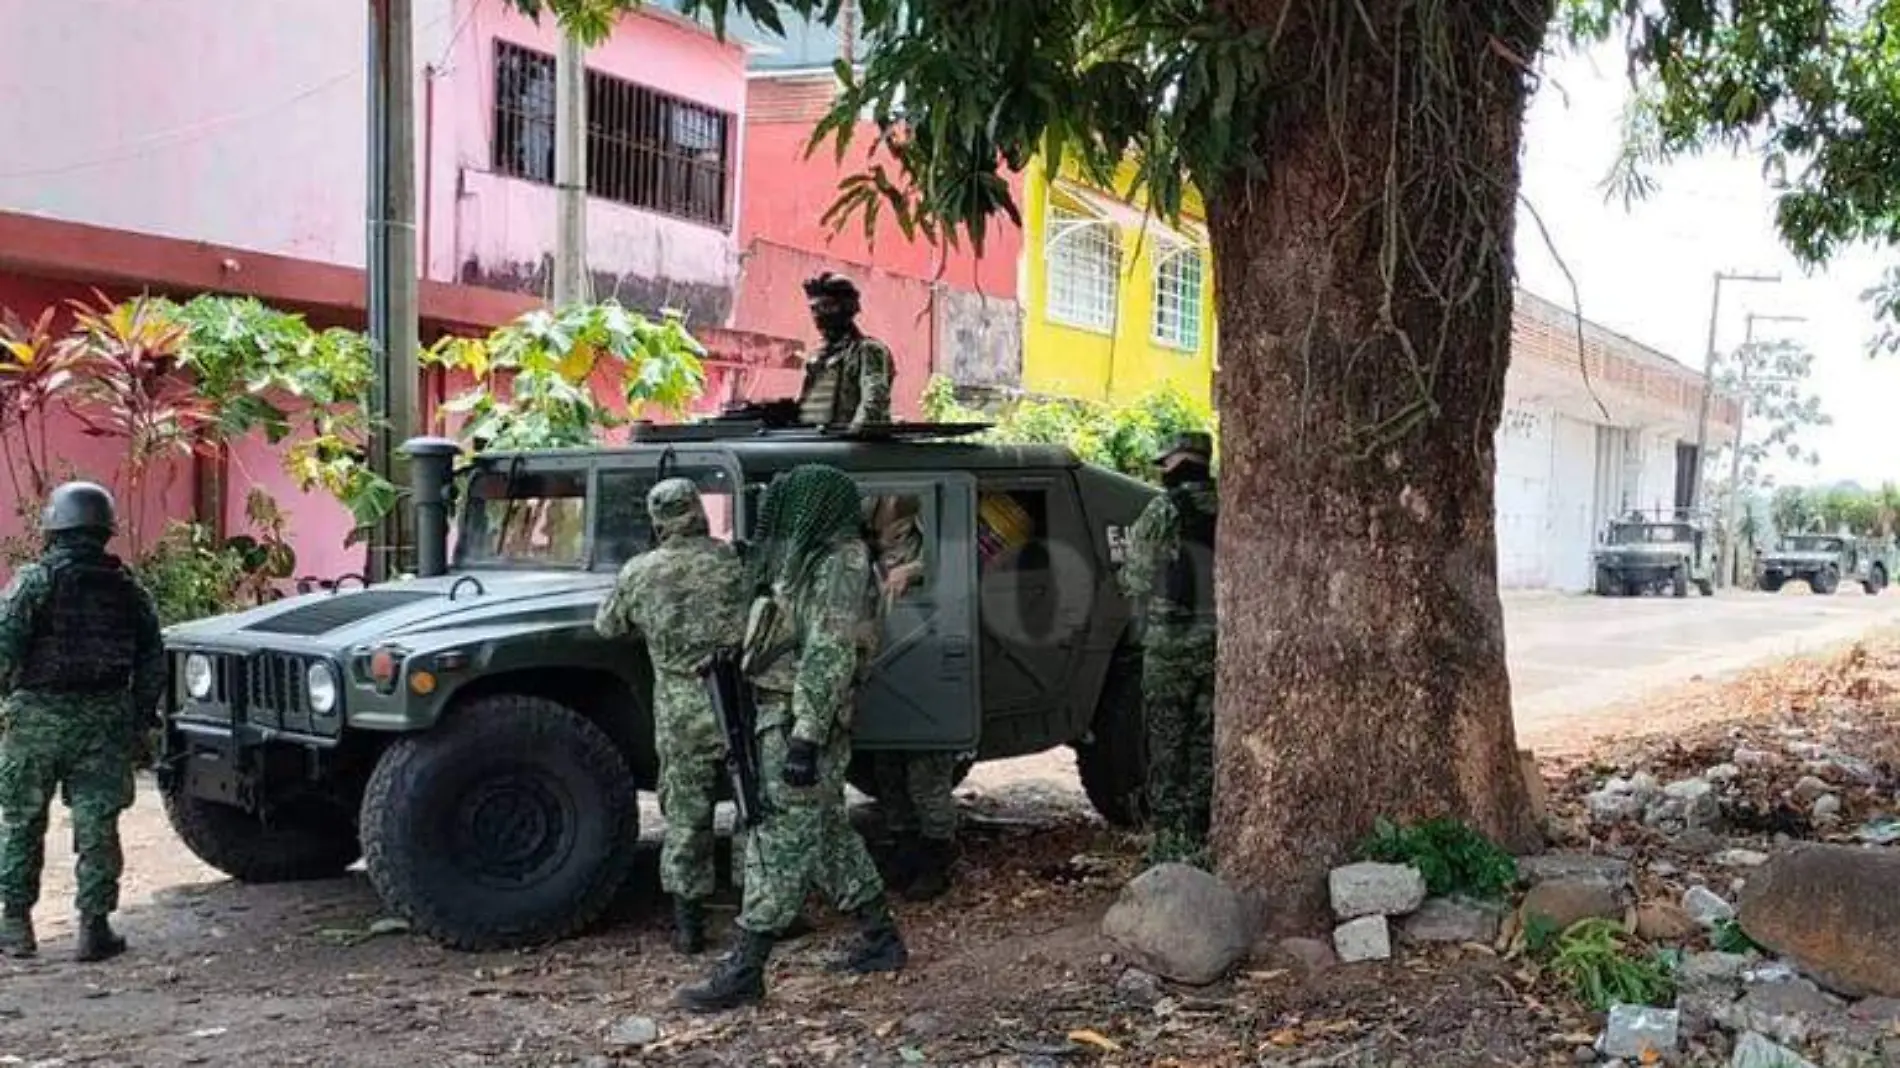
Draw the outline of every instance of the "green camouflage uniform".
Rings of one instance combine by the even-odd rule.
[[[691,901],[704,900],[714,892],[714,810],[724,768],[725,743],[699,670],[719,645],[735,645],[743,638],[743,567],[731,546],[710,536],[705,510],[691,481],[671,478],[655,486],[648,500],[660,546],[624,564],[615,588],[596,614],[596,630],[607,639],[641,635],[654,669],[654,707],[660,772],[659,797],[666,828],[661,858],[661,883],[666,893]]]
[[[118,831],[118,815],[135,800],[134,772],[143,733],[153,725],[165,680],[164,655],[157,616],[149,596],[141,590],[135,662],[128,667],[125,686],[115,691],[87,694],[43,694],[14,688],[34,639],[37,622],[53,588],[53,569],[66,564],[97,564],[106,561],[103,540],[58,535],[39,561],[21,568],[0,600],[0,903],[14,910],[28,910],[38,903],[50,804],[61,791],[71,812],[76,857],[77,907],[82,916],[104,916],[117,910],[123,858]]]
[[[894,372],[892,354],[883,343],[852,330],[848,337],[827,343],[806,362],[804,382],[799,399],[800,422],[813,425],[862,425],[884,423],[891,421],[891,391]]]
[[[745,860],[745,894],[739,925],[749,933],[778,934],[795,919],[811,889],[820,891],[838,911],[854,912],[883,897],[884,887],[863,840],[846,816],[844,789],[852,752],[851,724],[857,686],[876,618],[869,549],[859,537],[839,535],[802,562],[789,562],[772,588],[777,620],[768,633],[748,635],[748,647],[784,650],[775,660],[767,657],[752,676],[757,691],[760,764],[766,816],[750,833]],[[819,747],[817,785],[800,788],[786,784],[783,775],[792,739],[808,741]]]
[[[1165,494],[1151,501],[1129,532],[1127,554],[1119,576],[1122,589],[1144,614],[1143,693],[1149,762],[1148,787],[1155,838],[1151,860],[1198,860],[1203,853],[1210,824],[1213,775],[1213,719],[1216,628],[1211,605],[1192,613],[1169,601],[1162,578],[1180,550],[1180,515],[1171,497]],[[1191,484],[1181,489],[1202,512],[1215,515],[1218,505],[1216,487],[1212,481]]]

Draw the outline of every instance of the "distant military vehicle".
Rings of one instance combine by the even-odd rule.
[[[565,937],[599,917],[632,868],[638,790],[657,784],[649,668],[643,650],[596,637],[592,619],[623,561],[650,546],[645,494],[661,477],[690,477],[702,490],[716,535],[746,540],[768,481],[796,464],[826,463],[848,471],[868,496],[913,496],[924,535],[926,575],[887,612],[884,646],[864,687],[854,727],[858,749],[930,749],[988,761],[1073,745],[1088,797],[1110,822],[1131,826],[1143,817],[1145,769],[1138,656],[1130,610],[1113,582],[1125,532],[1158,490],[1079,460],[1065,449],[943,441],[944,428],[894,426],[846,436],[733,422],[638,428],[630,446],[580,451],[481,455],[452,477],[457,447],[435,438],[409,443],[417,481],[418,577],[303,596],[173,628],[165,636],[172,669],[160,782],[169,819],[186,846],[210,865],[241,880],[263,882],[336,876],[361,857],[378,894],[418,930],[459,949],[520,946]],[[450,554],[449,499],[460,500]]]
[[[1783,535],[1772,550],[1758,555],[1755,564],[1756,586],[1766,592],[1778,592],[1788,581],[1805,581],[1813,593],[1827,595],[1835,593],[1843,579],[1859,582],[1868,595],[1878,595],[1889,583],[1895,567],[1895,550],[1891,539],[1862,539],[1850,535],[1809,532]]]
[[[1693,514],[1632,511],[1607,523],[1603,539],[1592,554],[1595,592],[1601,596],[1638,596],[1647,591],[1668,591],[1676,598],[1686,597],[1692,585],[1705,597],[1713,593],[1714,551],[1706,522]]]

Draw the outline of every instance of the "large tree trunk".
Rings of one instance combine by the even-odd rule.
[[[1259,134],[1265,174],[1227,182],[1209,200],[1219,282],[1222,499],[1215,849],[1223,875],[1261,897],[1276,928],[1312,927],[1324,922],[1324,876],[1380,819],[1460,818],[1512,848],[1538,841],[1516,755],[1496,571],[1493,501],[1494,432],[1499,420],[1511,331],[1513,226],[1524,103],[1553,0],[1240,0],[1237,14],[1280,35],[1272,65],[1288,88]]]

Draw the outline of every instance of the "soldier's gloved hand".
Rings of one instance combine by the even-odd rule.
[[[790,740],[787,757],[782,770],[782,779],[786,785],[796,788],[814,787],[818,781],[818,747],[816,743],[804,739],[794,738]]]

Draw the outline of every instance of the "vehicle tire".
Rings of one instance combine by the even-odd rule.
[[[1810,581],[1810,588],[1813,593],[1821,595],[1832,595],[1838,590],[1840,578],[1837,570],[1830,566],[1816,573]]]
[[[260,884],[318,880],[339,877],[362,855],[359,839],[347,813],[311,809],[277,814],[270,823],[237,807],[184,794],[176,780],[162,790],[163,806],[173,830],[189,850],[203,862],[241,882]]]
[[[1075,744],[1079,776],[1090,803],[1108,824],[1120,828],[1136,828],[1146,825],[1148,814],[1146,739],[1141,680],[1141,655],[1138,649],[1126,647],[1116,650],[1100,695],[1088,742]]]
[[[1611,597],[1618,596],[1621,591],[1609,570],[1605,568],[1600,568],[1596,571],[1594,591],[1600,597]]]
[[[1701,596],[1705,597],[1709,597],[1713,596],[1713,584],[1712,580],[1698,580],[1695,584],[1697,589]]]
[[[1759,583],[1759,589],[1768,593],[1777,593],[1782,589],[1785,580],[1779,576],[1763,576]]]
[[[1689,583],[1687,568],[1679,567],[1672,572],[1671,581],[1671,590],[1673,597],[1680,599],[1688,597]]]
[[[1888,578],[1884,567],[1877,564],[1870,570],[1869,579],[1862,585],[1868,596],[1877,596],[1882,592],[1888,583]]]
[[[630,874],[638,832],[638,812],[631,771],[620,751],[602,729],[564,705],[529,695],[495,694],[465,704],[430,733],[403,738],[386,750],[371,776],[362,804],[362,835],[370,880],[385,903],[423,933],[452,948],[466,950],[515,948],[559,940],[580,931],[599,918]]]

